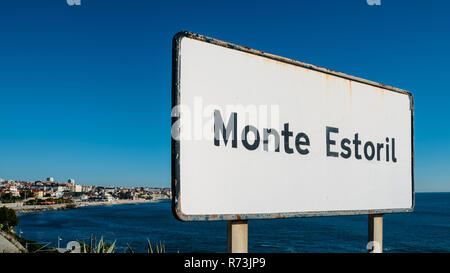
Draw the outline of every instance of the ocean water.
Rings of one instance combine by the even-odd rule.
[[[68,241],[77,240],[88,242],[91,233],[98,238],[102,236],[109,242],[116,240],[117,247],[116,252],[127,252],[127,243],[131,246],[135,252],[146,252],[146,238],[150,239],[153,244],[160,241],[165,244],[167,252],[226,252],[226,222],[180,222],[171,215],[171,202],[128,205],[96,206],[60,211],[49,211],[19,214],[20,223],[15,230],[28,239],[52,246],[57,246],[57,237],[61,238],[60,245],[64,248]],[[296,253],[309,252],[366,252],[368,216],[353,216],[299,218],[268,220],[250,220],[248,225],[249,233],[249,252],[292,252]],[[416,193],[416,202],[415,211],[411,213],[385,214],[384,219],[384,253],[403,252],[450,252],[450,193]]]

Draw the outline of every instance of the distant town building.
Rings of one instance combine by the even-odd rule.
[[[46,198],[50,197],[59,198],[68,198],[76,201],[103,202],[111,202],[120,199],[137,200],[141,199],[152,200],[161,200],[170,198],[172,193],[170,188],[138,187],[109,186],[81,185],[76,184],[74,179],[68,179],[66,183],[55,182],[53,177],[49,177],[44,180],[40,180],[32,182],[26,181],[0,179],[0,193],[1,195],[8,194],[13,197],[18,197],[19,199],[40,198]]]
[[[54,191],[51,195],[51,197],[59,198],[63,197],[64,193],[63,191]]]
[[[34,197],[38,198],[42,198],[44,197],[44,193],[43,191],[38,189],[33,189],[35,190],[32,190]]]
[[[92,186],[82,185],[82,192],[91,192],[94,188],[94,186]]]
[[[112,193],[116,191],[116,187],[112,186],[107,186],[104,188],[104,192],[107,193]]]
[[[1,190],[5,193],[7,193],[11,194],[11,196],[15,197],[19,197],[20,195],[20,194],[17,187],[14,185],[7,185]]]
[[[74,184],[72,188],[72,191],[76,193],[81,193],[82,191],[82,186],[80,185]]]

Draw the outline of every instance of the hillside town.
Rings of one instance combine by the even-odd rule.
[[[0,204],[14,209],[18,211],[37,210],[49,208],[50,209],[59,209],[90,205],[135,203],[146,202],[154,202],[171,199],[171,190],[167,188],[137,187],[109,186],[97,186],[76,184],[74,179],[70,178],[65,182],[57,182],[53,177],[49,177],[44,180],[38,180],[33,182],[25,181],[7,180],[0,178]]]

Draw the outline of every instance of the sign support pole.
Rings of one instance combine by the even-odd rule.
[[[383,251],[383,214],[371,214],[369,215],[368,216],[368,251],[371,253],[382,253]]]
[[[228,253],[248,253],[248,220],[232,220],[227,222],[227,249]]]

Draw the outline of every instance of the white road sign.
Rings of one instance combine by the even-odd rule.
[[[172,183],[174,216],[183,221],[250,219],[383,213],[412,211],[414,206],[413,171],[413,99],[409,92],[308,64],[288,59],[192,33],[180,32],[173,39]]]

